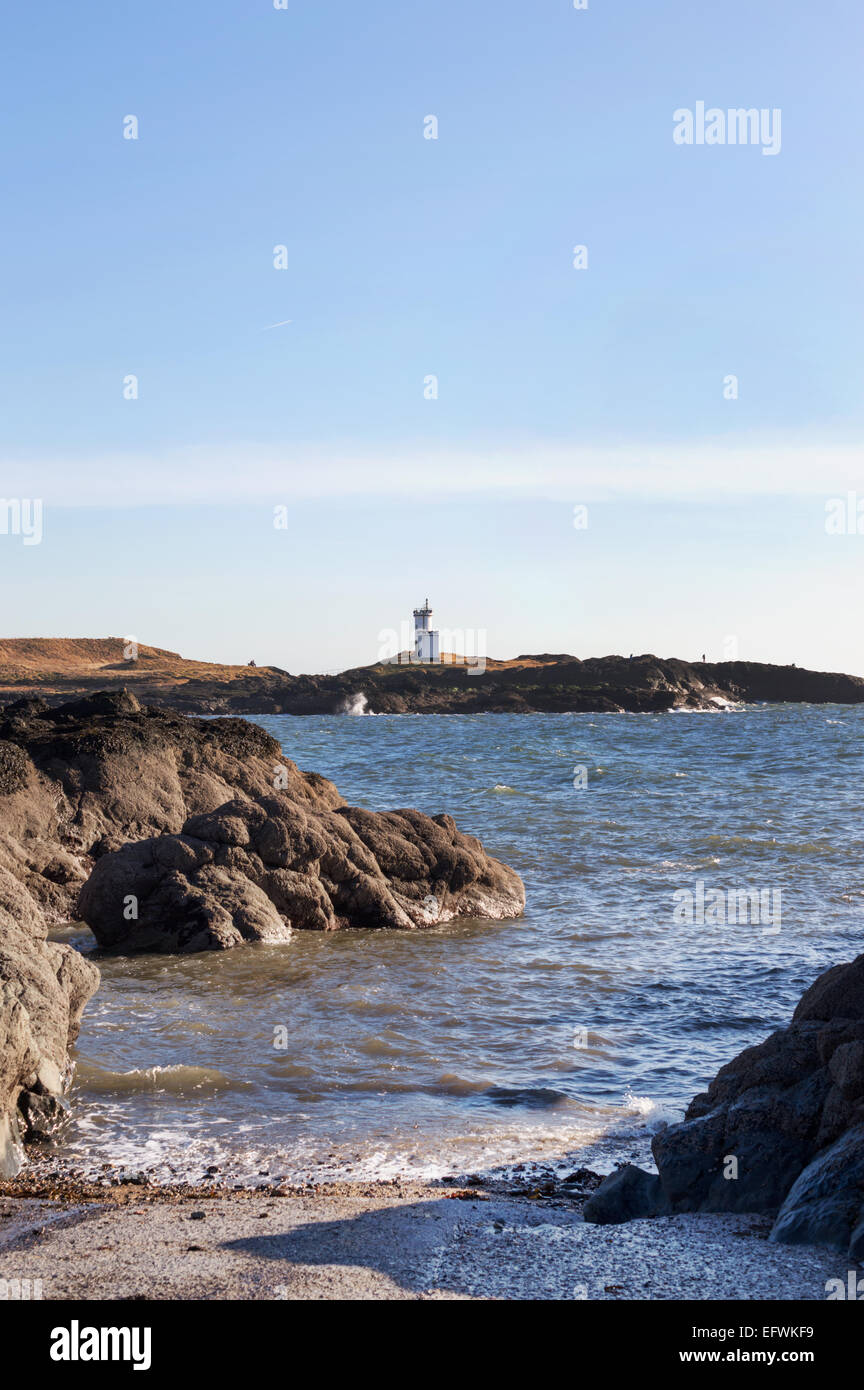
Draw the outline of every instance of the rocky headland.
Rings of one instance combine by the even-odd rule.
[[[107,692],[54,707],[41,700],[16,701],[0,710],[0,1158],[6,1170],[15,1163],[16,1130],[39,1138],[55,1121],[67,1068],[67,1046],[75,1035],[83,1006],[98,984],[98,969],[70,947],[47,940],[49,926],[83,918],[102,948],[121,953],[226,949],[248,941],[286,941],[294,929],[423,928],[461,916],[492,919],[518,916],[524,907],[524,887],[516,873],[487,854],[478,840],[457,830],[451,818],[404,810],[375,813],[347,806],[332,783],[314,773],[300,772],[265,731],[240,719],[196,720],[165,709],[143,708],[129,692]]]
[[[390,713],[661,712],[676,708],[711,709],[738,702],[864,703],[864,678],[753,662],[694,663],[651,655],[598,657],[583,660],[568,654],[523,655],[507,661],[488,658],[481,664],[445,656],[439,664],[385,662],[332,675],[294,675],[273,666],[225,666],[187,660],[175,653],[141,645],[128,657],[128,643],[112,639],[10,639],[0,643],[0,701],[31,694],[53,704],[100,690],[127,688],[142,701],[191,714],[342,714],[351,712]]]

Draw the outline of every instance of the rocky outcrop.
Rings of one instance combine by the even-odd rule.
[[[848,1252],[852,1260],[864,1256],[864,955],[827,971],[803,994],[790,1025],[746,1050],[719,1071],[706,1092],[694,1098],[683,1121],[656,1134],[652,1147],[660,1178],[613,1175],[597,1192],[585,1212],[587,1220],[615,1221],[657,1212],[632,1210],[634,1192],[645,1204],[650,1196],[658,1210],[760,1212],[776,1216],[770,1239],[781,1242],[826,1244]]]
[[[246,941],[285,941],[293,929],[326,930],[348,927],[408,929],[433,925],[460,916],[499,918],[519,915],[524,905],[524,892],[516,873],[486,856],[479,842],[459,833],[448,815],[431,818],[412,811],[372,813],[354,809],[298,805],[287,796],[270,795],[253,801],[231,801],[209,813],[188,818],[179,835],[162,836],[129,845],[100,859],[80,895],[79,912],[104,948],[121,952],[225,949]]]
[[[421,928],[462,916],[505,918],[521,913],[525,892],[516,872],[489,857],[478,840],[460,833],[447,815],[432,818],[411,810],[376,813],[346,806],[334,785],[316,774],[300,772],[265,730],[241,720],[198,721],[164,710],[142,709],[134,697],[122,691],[55,708],[31,701],[7,708],[0,724],[0,750],[8,749],[9,787],[5,864],[46,914],[64,918],[80,913],[104,948],[119,951],[223,949],[245,941],[284,941],[293,929],[329,930],[344,927]]]
[[[9,1176],[20,1166],[20,1140],[47,1138],[63,1116],[60,1098],[68,1073],[67,1049],[77,1033],[83,1006],[98,986],[99,970],[69,946],[47,940],[45,916],[21,884],[6,869],[0,868],[0,1175]]]

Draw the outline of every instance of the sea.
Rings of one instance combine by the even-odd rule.
[[[650,1163],[650,1138],[659,1127],[677,1121],[721,1065],[787,1022],[801,993],[821,971],[864,950],[863,707],[753,705],[719,711],[654,714],[255,716],[299,766],[331,777],[348,802],[379,810],[406,807],[445,813],[521,874],[528,894],[524,916],[512,921],[461,920],[419,931],[296,932],[286,944],[195,955],[101,959],[102,986],[87,1007],[74,1056],[70,1119],[54,1156],[80,1173],[145,1174],[155,1181],[218,1181],[236,1184],[559,1173],[585,1165],[603,1173],[624,1159]],[[96,949],[88,930],[79,924],[57,933],[86,953]]]

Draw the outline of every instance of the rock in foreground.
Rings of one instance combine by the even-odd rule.
[[[478,840],[460,833],[446,814],[432,818],[410,810],[375,813],[347,806],[332,783],[315,774],[300,772],[265,730],[239,719],[207,721],[140,706],[134,696],[121,691],[50,709],[38,701],[7,707],[0,725],[0,773],[5,749],[11,773],[6,810],[9,844],[1,860],[45,913],[62,920],[79,912],[104,948],[122,952],[221,950],[244,941],[285,941],[293,928],[325,930],[348,927],[416,928],[464,916],[500,919],[521,914],[525,891],[516,872],[488,856]]]
[[[59,1099],[65,1084],[68,1068],[67,1049],[76,1036],[83,1007],[98,985],[99,971],[69,946],[47,940],[43,915],[16,878],[0,867],[0,1176],[10,1176],[20,1165],[19,1139],[46,1138],[64,1115]]]
[[[150,838],[101,857],[81,892],[78,910],[104,948],[122,952],[223,950],[246,941],[287,941],[292,929],[383,928],[407,929],[428,926],[460,916],[499,918],[517,916],[525,904],[521,882],[513,871],[489,858],[478,841],[461,834],[447,815],[430,818],[412,810],[378,813],[293,802],[289,794],[273,794],[253,800],[235,800],[186,821],[180,834]]]
[[[621,1221],[658,1212],[761,1212],[777,1216],[770,1237],[776,1242],[822,1244],[846,1251],[853,1260],[864,1258],[864,956],[826,971],[803,995],[789,1026],[745,1051],[719,1071],[706,1092],[694,1098],[683,1121],[656,1134],[652,1147],[660,1178],[613,1175],[598,1190],[585,1212],[587,1220]],[[642,1206],[632,1199],[638,1191]]]

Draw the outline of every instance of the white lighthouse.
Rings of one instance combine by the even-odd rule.
[[[427,598],[423,607],[414,610],[415,635],[414,654],[415,660],[427,662],[436,662],[440,661],[439,634],[437,630],[431,629],[430,622],[432,612]]]

